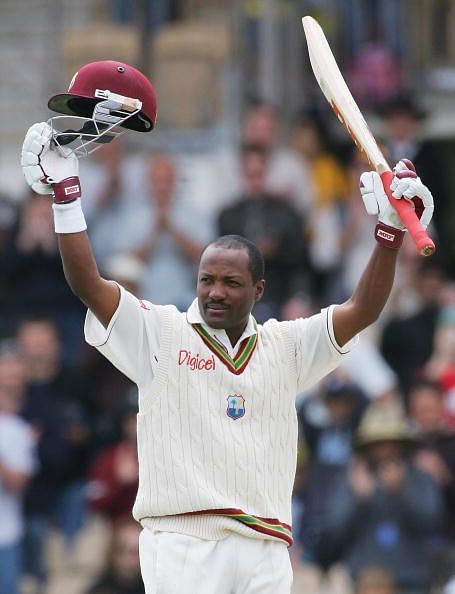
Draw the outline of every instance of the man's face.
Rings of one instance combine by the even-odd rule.
[[[434,388],[427,386],[420,386],[411,391],[410,396],[410,413],[413,421],[421,432],[430,433],[440,430],[444,423],[445,413],[443,401],[441,394]]]
[[[243,137],[244,142],[249,143],[256,144],[262,147],[266,150],[271,150],[275,144],[277,133],[276,119],[272,111],[266,107],[258,107],[251,110],[246,119],[244,127]]]
[[[149,182],[153,197],[158,206],[165,206],[171,202],[174,193],[176,180],[176,175],[175,168],[171,160],[168,157],[164,156],[157,156],[152,160],[149,171]]]
[[[245,326],[255,302],[261,298],[264,290],[264,280],[253,283],[249,265],[249,256],[247,251],[243,249],[228,249],[217,246],[209,246],[202,255],[199,267],[197,286],[197,293],[200,312],[205,322],[211,327],[241,332]]]
[[[42,362],[54,362],[59,360],[61,347],[58,335],[54,327],[46,321],[30,321],[23,324],[18,333],[18,339],[21,350],[26,360],[33,363]]]
[[[386,125],[389,136],[398,141],[412,141],[417,137],[419,126],[419,122],[411,114],[401,113],[394,114],[391,114],[386,120]]]

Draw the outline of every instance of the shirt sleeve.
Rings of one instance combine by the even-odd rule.
[[[151,382],[157,367],[161,328],[161,307],[139,299],[120,286],[120,299],[118,307],[111,319],[107,329],[103,326],[89,309],[86,316],[84,330],[86,342],[93,346],[117,368],[140,387]]]
[[[295,333],[295,349],[298,391],[301,392],[307,390],[318,381],[337,367],[343,356],[348,353],[357,342],[358,337],[354,338],[342,347],[338,345],[335,338],[332,319],[334,306],[323,309],[320,313],[305,319],[298,319],[289,323],[293,324]]]

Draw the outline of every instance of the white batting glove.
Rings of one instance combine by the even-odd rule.
[[[410,201],[413,205],[416,213],[420,220],[422,226],[426,229],[431,221],[434,210],[434,201],[430,190],[422,182],[420,178],[417,174],[413,163],[407,159],[402,159],[395,165],[394,170],[395,176],[391,184],[391,188],[393,197],[399,199],[404,197]],[[413,172],[415,176],[409,174]]]
[[[78,176],[79,166],[78,159],[71,149],[59,146],[59,152],[52,147],[52,128],[45,122],[33,124],[28,130],[24,140],[21,156],[21,164],[27,184],[38,194],[53,194],[55,203],[66,203],[74,201],[82,195]]]
[[[378,242],[390,248],[400,248],[406,230],[398,214],[391,204],[385,192],[380,176],[375,172],[364,172],[360,178],[360,192],[368,214],[379,216],[375,231],[375,237]],[[434,208],[432,195],[428,188],[422,183],[416,172],[413,163],[406,159],[401,159],[393,169],[395,174],[391,186],[394,197],[398,199],[403,198],[409,200],[425,228],[427,227],[432,217]]]

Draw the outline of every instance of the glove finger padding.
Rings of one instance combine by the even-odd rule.
[[[380,176],[375,172],[363,172],[360,178],[360,191],[367,213],[371,215],[377,215],[387,206],[388,202],[387,195],[386,197]]]
[[[35,192],[42,194],[53,194],[56,202],[67,202],[75,199],[80,196],[80,188],[78,176],[79,165],[77,157],[69,147],[60,147],[57,151],[52,144],[52,128],[45,122],[41,122],[30,127],[24,139],[21,156],[21,163],[26,181]]]
[[[414,173],[416,178],[418,176],[417,175],[415,167],[412,161],[406,158],[401,158],[396,164],[393,169],[393,172],[396,174],[403,172],[405,172]]]
[[[35,124],[29,128],[24,140],[21,153],[21,164],[26,182],[36,193],[45,195],[52,194],[52,188],[48,183],[43,183],[44,173],[40,165],[40,156],[45,146],[50,144],[51,132],[50,126],[45,122],[41,122]]]

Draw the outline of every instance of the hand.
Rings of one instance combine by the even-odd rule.
[[[374,476],[370,471],[364,460],[354,458],[349,469],[349,479],[351,487],[355,495],[360,499],[365,499],[371,496],[374,492],[376,488],[376,480]]]
[[[417,466],[426,473],[433,477],[434,480],[441,485],[447,485],[452,480],[452,476],[450,470],[440,455],[435,451],[423,449],[417,453],[414,459]]]
[[[54,194],[55,202],[62,203],[71,202],[80,197],[81,193],[78,175],[79,164],[76,155],[67,147],[52,147],[52,128],[45,122],[41,122],[30,127],[24,139],[21,156],[21,164],[26,181],[31,188],[38,194]]]
[[[387,247],[396,249],[400,247],[406,230],[398,214],[393,207],[387,197],[380,176],[375,172],[364,172],[360,178],[360,191],[367,213],[373,215],[378,215],[378,222],[375,232],[375,239]],[[434,208],[432,195],[428,188],[422,184],[411,161],[402,158],[397,164],[394,169],[395,176],[391,185],[394,197],[398,199],[404,198],[410,201],[423,225],[426,228],[431,220]]]

